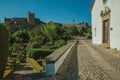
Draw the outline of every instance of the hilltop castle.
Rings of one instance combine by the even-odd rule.
[[[39,25],[45,22],[40,21],[40,19],[39,18],[35,18],[35,14],[33,13],[28,12],[26,18],[6,18],[5,16],[4,21],[5,23],[9,23],[9,24],[11,28],[14,27],[18,26],[21,27],[35,27],[33,26]]]

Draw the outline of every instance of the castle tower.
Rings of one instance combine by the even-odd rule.
[[[33,25],[35,22],[35,17],[34,13],[32,13],[28,12],[27,15],[27,21],[28,23]]]

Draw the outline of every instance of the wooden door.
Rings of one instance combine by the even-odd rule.
[[[103,23],[103,43],[109,43],[110,39],[110,35],[109,24],[109,20],[104,20]]]

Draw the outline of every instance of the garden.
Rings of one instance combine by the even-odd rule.
[[[8,31],[8,29],[6,27],[10,25],[6,24],[0,24],[0,33],[1,31],[0,38],[0,45],[3,47],[0,47],[0,52],[3,51],[0,55],[1,56],[0,59],[0,66],[2,70],[2,73],[0,69],[1,74],[0,77],[2,77],[4,78],[11,74],[14,70],[19,69],[19,64],[25,59],[36,69],[41,71],[42,69],[44,72],[45,63],[44,61],[45,57],[49,55],[57,49],[67,44],[68,41],[74,39],[73,35],[74,36],[79,36],[83,34],[84,33],[83,29],[79,29],[75,26],[73,26],[65,27],[60,24],[57,24],[53,22],[48,22],[50,23],[35,26],[34,28],[23,28],[16,26],[18,28],[12,28],[16,30]],[[91,31],[89,28],[88,30],[90,33],[91,35]],[[4,47],[2,46],[5,45]],[[2,34],[4,35],[1,35]],[[10,42],[7,42],[8,41]],[[7,50],[4,50],[5,49]],[[4,66],[1,66],[2,65]]]

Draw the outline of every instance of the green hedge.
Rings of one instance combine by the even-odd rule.
[[[65,45],[66,44],[65,40],[59,39],[61,40],[55,41],[54,45],[55,45],[59,48]]]
[[[32,57],[37,60],[37,59],[42,58],[44,58],[53,52],[54,52],[54,50],[48,49],[40,49],[42,48],[38,49],[33,48],[31,49],[30,49],[28,54],[30,58],[31,57]]]

